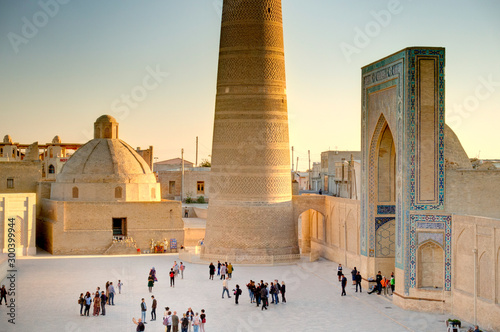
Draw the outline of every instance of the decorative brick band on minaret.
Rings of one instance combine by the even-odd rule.
[[[292,215],[290,161],[282,16],[280,0],[224,0],[222,18],[212,157],[210,196],[205,242],[201,257],[206,259],[227,258],[233,262],[250,262],[259,263],[283,261],[295,258],[299,254],[296,226]]]

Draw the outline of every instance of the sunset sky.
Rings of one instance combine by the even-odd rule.
[[[101,114],[110,114],[120,122],[120,137],[134,148],[152,145],[159,160],[180,157],[180,150],[184,147],[186,160],[195,161],[195,137],[200,136],[200,160],[208,157],[211,148],[222,0],[106,0],[48,0],[34,1],[0,0],[0,136],[10,134],[14,141],[22,143],[46,143],[59,134],[64,142],[83,143],[92,138],[93,123]],[[499,124],[500,118],[500,1],[444,0],[440,1],[308,0],[282,0],[283,7],[290,141],[300,159],[299,170],[307,169],[307,151],[311,150],[312,161],[319,161],[321,152],[329,149],[360,150],[361,67],[408,46],[438,46],[446,48],[446,102],[447,122],[459,137],[469,157],[500,158]]]

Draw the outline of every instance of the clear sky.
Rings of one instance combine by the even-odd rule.
[[[17,143],[46,143],[59,134],[64,142],[83,143],[92,138],[93,122],[102,114],[114,115],[120,123],[120,137],[133,147],[154,145],[155,154],[160,160],[179,157],[181,148],[185,148],[185,159],[195,162],[195,137],[200,136],[200,160],[210,155],[213,122],[222,0],[46,0],[34,1],[0,0],[0,135],[10,134]],[[500,1],[446,0],[383,0],[283,0],[284,29],[290,133],[290,143],[300,158],[299,169],[307,169],[307,151],[311,150],[312,161],[319,161],[321,152],[329,149],[360,150],[360,133],[361,67],[408,46],[441,46],[446,48],[446,103],[447,121],[460,139],[469,157],[500,158]]]

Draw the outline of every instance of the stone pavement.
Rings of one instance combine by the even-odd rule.
[[[349,284],[346,297],[340,297],[340,286],[336,276],[336,263],[324,260],[312,263],[303,261],[295,265],[281,266],[250,266],[236,265],[233,277],[229,282],[230,290],[238,283],[243,291],[239,305],[235,305],[234,298],[221,299],[222,281],[208,279],[208,265],[186,263],[184,279],[177,278],[175,288],[170,287],[167,273],[175,260],[179,261],[177,254],[166,254],[131,256],[100,256],[56,257],[45,254],[17,260],[18,272],[16,283],[16,326],[7,322],[7,307],[0,307],[0,331],[60,331],[69,332],[92,331],[136,331],[131,317],[139,318],[141,297],[145,297],[148,308],[146,331],[165,331],[162,325],[163,307],[168,306],[179,313],[191,306],[196,313],[205,308],[207,316],[206,332],[300,331],[446,331],[444,320],[450,315],[409,312],[396,307],[388,297],[356,293]],[[80,292],[95,291],[97,286],[103,287],[108,280],[116,284],[119,278],[124,284],[121,294],[115,296],[115,306],[107,306],[107,316],[80,317],[77,301]],[[249,279],[270,282],[275,279],[284,280],[287,286],[287,304],[270,305],[269,310],[263,311],[249,303],[248,293],[245,286]],[[150,295],[147,286],[148,272],[153,265],[157,271],[158,281]],[[151,294],[155,295],[159,305],[157,321],[150,322]]]

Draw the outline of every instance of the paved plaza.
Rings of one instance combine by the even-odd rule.
[[[295,265],[279,266],[236,266],[229,284],[231,291],[238,283],[243,291],[239,305],[235,305],[234,297],[221,299],[222,283],[217,277],[213,281],[208,279],[208,264],[187,264],[183,279],[177,278],[175,288],[170,288],[167,272],[175,260],[179,261],[178,254],[129,256],[105,256],[55,257],[47,254],[29,258],[18,258],[17,263],[19,274],[16,283],[16,326],[7,323],[7,307],[0,307],[0,331],[62,331],[69,332],[92,331],[135,331],[136,326],[132,322],[132,317],[140,318],[140,299],[145,297],[148,308],[146,331],[163,331],[162,318],[165,305],[182,314],[190,306],[197,313],[204,307],[207,315],[206,332],[293,331],[445,331],[445,321],[450,315],[409,312],[396,307],[388,297],[358,293],[349,284],[346,297],[340,297],[341,290],[336,275],[336,263],[324,260],[312,263],[303,261]],[[98,285],[103,289],[107,280],[116,283],[119,278],[124,284],[121,294],[115,296],[115,306],[106,306],[106,316],[92,317],[80,317],[79,312],[80,306],[77,302],[80,293],[95,290]],[[285,281],[287,286],[287,304],[270,305],[269,310],[262,311],[249,301],[246,284],[250,279],[270,282],[276,279]],[[156,267],[158,280],[152,293],[148,292],[147,283],[148,272],[152,266]],[[157,320],[150,323],[151,294],[155,295],[158,301]]]

